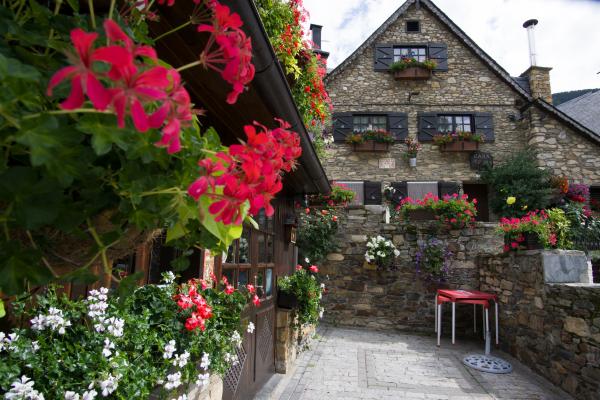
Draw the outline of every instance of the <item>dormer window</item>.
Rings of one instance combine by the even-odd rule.
[[[406,32],[409,33],[416,33],[420,32],[420,21],[416,20],[408,20],[410,21],[406,21]]]
[[[403,47],[397,46],[392,50],[394,51],[393,56],[393,62],[399,61],[403,58],[413,58],[419,62],[423,62],[427,60],[427,47]]]

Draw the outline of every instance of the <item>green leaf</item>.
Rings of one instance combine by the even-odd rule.
[[[198,219],[199,215],[197,207],[189,205],[184,199],[177,209],[178,219],[174,225],[167,230],[166,243],[171,241],[183,237],[187,233],[186,226],[189,220],[194,218]]]
[[[79,1],[77,0],[67,0],[67,2],[74,12],[77,13],[79,12]]]
[[[119,304],[123,305],[128,297],[133,294],[134,291],[137,286],[137,281],[143,277],[143,272],[136,272],[136,273],[129,275],[121,280],[118,287],[117,291],[119,298]]]
[[[0,245],[0,289],[5,294],[10,296],[24,292],[27,288],[27,284],[34,286],[40,286],[46,284],[52,280],[53,276],[49,270],[42,264],[40,255],[35,250],[22,248],[20,244],[16,242],[2,242]]]
[[[55,280],[58,282],[66,282],[82,284],[89,284],[93,283],[97,281],[99,277],[91,272],[90,267],[84,267],[60,276]]]
[[[208,210],[212,202],[212,200],[207,196],[202,196],[198,203],[201,210],[201,223],[209,232],[219,239],[221,246],[229,247],[233,241],[241,237],[243,229],[242,224],[238,225],[230,224],[232,225],[226,225],[221,222],[215,221],[215,217]],[[243,206],[242,213],[242,220],[244,220],[247,214],[249,207],[249,203],[246,201]]]
[[[120,129],[116,127],[116,123],[114,116],[98,115],[86,115],[80,119],[77,125],[78,129],[92,136],[92,146],[96,155],[103,155],[109,152],[114,144],[123,150],[127,150],[129,146],[126,140],[128,136],[134,134],[130,129]]]
[[[0,54],[0,79],[5,80],[3,79],[14,78],[29,81],[36,81],[40,79],[41,75],[37,69],[29,65],[21,63],[18,59],[5,57],[4,55]]]
[[[3,300],[1,298],[0,300],[0,318],[3,318],[6,314]]]

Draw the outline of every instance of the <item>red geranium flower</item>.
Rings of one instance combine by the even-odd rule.
[[[317,266],[315,265],[311,265],[309,269],[310,271],[314,273],[318,273],[319,271]]]
[[[253,304],[257,307],[260,306],[260,300],[259,298],[255,293],[252,299]]]
[[[303,269],[302,265],[298,264],[295,269],[297,270],[295,271],[299,271]]]

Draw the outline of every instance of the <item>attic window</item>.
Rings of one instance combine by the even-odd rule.
[[[420,21],[416,20],[408,20],[410,21],[406,21],[406,32],[412,32],[412,33],[416,32],[420,32]]]

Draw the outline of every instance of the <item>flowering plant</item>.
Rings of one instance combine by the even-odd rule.
[[[439,133],[433,136],[433,142],[438,145],[448,144],[459,141],[470,141],[479,143],[483,141],[483,137],[482,135],[470,132],[456,131],[455,132],[443,133]]]
[[[461,229],[469,225],[474,221],[477,214],[476,206],[477,199],[469,200],[468,195],[464,194],[459,196],[456,192],[452,195],[444,195],[441,199],[429,192],[423,199],[414,199],[407,197],[401,200],[400,204],[396,207],[396,211],[406,220],[410,219],[410,212],[416,210],[430,210],[435,214],[435,218],[444,226],[451,229]]]
[[[319,205],[325,207],[333,212],[333,209],[337,207],[346,207],[348,203],[352,201],[355,196],[355,192],[350,189],[345,185],[341,183],[332,182],[332,189],[329,195],[323,195],[321,194],[309,196],[310,205],[311,204]],[[299,203],[296,205],[299,207]]]
[[[292,275],[283,277],[278,280],[278,290],[295,296],[298,302],[298,307],[297,312],[299,325],[316,324],[323,315],[323,309],[321,305],[322,296],[325,291],[325,284],[320,282],[318,278],[318,267],[314,265],[306,268],[299,264]]]
[[[420,143],[416,140],[413,138],[405,138],[405,143],[407,147],[406,153],[406,158],[416,158],[418,153],[421,149],[422,147]]]
[[[550,244],[556,244],[556,236],[545,235],[548,229],[547,223],[548,215],[545,210],[534,210],[529,212],[524,216],[520,218],[516,217],[508,218],[504,217],[500,219],[499,232],[504,233],[505,240],[504,251],[516,250],[522,247],[523,242],[525,242],[525,234],[536,234],[540,237],[548,236],[548,240]]]
[[[302,256],[307,258],[316,263],[321,262],[331,252],[337,248],[335,238],[338,228],[338,217],[333,209],[327,208],[314,207],[312,208],[306,208],[299,214],[299,226],[297,232],[297,245]]]
[[[445,281],[447,277],[451,259],[453,254],[448,248],[446,244],[435,237],[432,237],[424,241],[419,241],[415,261],[417,275],[423,274],[425,279],[435,281]]]
[[[346,142],[350,144],[358,144],[363,143],[366,141],[373,141],[379,143],[394,143],[395,140],[392,134],[385,130],[379,129],[377,130],[370,130],[359,132],[355,132],[351,134],[346,137]]]
[[[574,202],[582,203],[586,203],[589,199],[589,186],[582,184],[571,184],[568,188],[566,195],[568,199]]]
[[[404,70],[408,68],[413,68],[413,67],[426,69],[431,71],[437,66],[436,62],[432,60],[426,60],[421,62],[412,57],[402,57],[400,60],[395,62],[390,65],[390,70],[393,72],[399,72]]]
[[[365,254],[365,261],[370,264],[374,264],[381,268],[388,266],[393,262],[394,258],[398,257],[400,253],[396,248],[392,241],[378,235],[378,236],[369,238],[367,241],[367,250]]]
[[[253,331],[252,325],[242,329],[239,316],[247,301],[246,295],[236,291],[230,294],[207,286],[197,287],[198,282],[191,282],[179,288],[175,283],[173,273],[167,273],[165,284],[160,286],[150,285],[139,288],[126,299],[113,295],[106,287],[91,291],[86,299],[74,301],[59,295],[53,287],[27,304],[23,301],[14,304],[19,321],[30,321],[31,328],[22,326],[9,335],[0,332],[0,385],[7,399],[93,399],[97,397],[118,398],[149,398],[151,393],[162,398],[171,398],[189,383],[207,386],[211,374],[222,374],[237,360],[234,349],[241,344],[243,336]],[[187,312],[193,308],[178,303],[185,302],[192,286],[197,288],[191,303],[198,307],[192,314],[201,310],[206,318],[199,329],[191,328]]]

